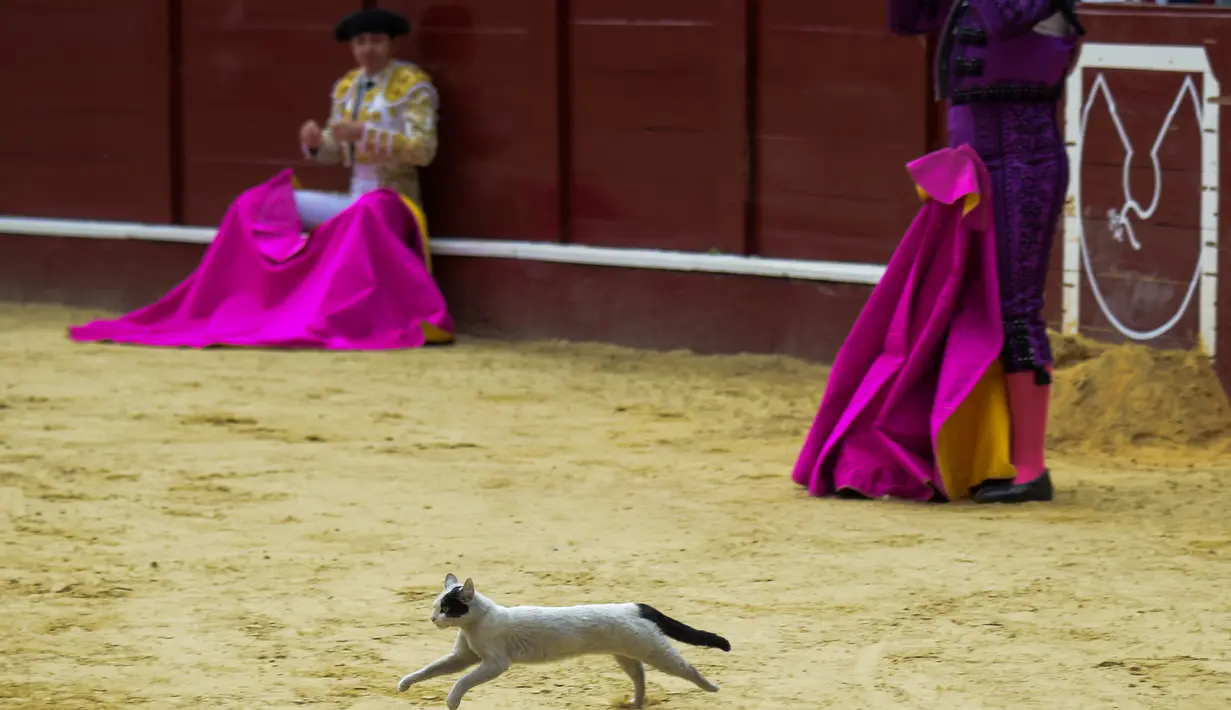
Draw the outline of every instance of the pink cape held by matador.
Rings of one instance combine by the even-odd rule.
[[[1042,311],[1049,259],[1069,181],[1068,159],[1057,116],[1058,104],[1084,35],[1073,0],[889,0],[889,28],[899,35],[940,34],[935,69],[937,99],[947,101],[950,146],[908,165],[923,204],[837,357],[819,411],[796,464],[792,479],[813,494],[937,501],[971,498],[980,503],[1014,503],[1052,500],[1053,488],[1044,454],[1053,359]]]

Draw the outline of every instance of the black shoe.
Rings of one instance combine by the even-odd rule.
[[[1045,470],[1041,476],[1027,483],[1010,483],[999,485],[990,485],[980,488],[973,496],[974,503],[989,504],[1001,503],[1010,504],[1030,502],[1048,502],[1054,499],[1054,490],[1050,477],[1049,471]]]

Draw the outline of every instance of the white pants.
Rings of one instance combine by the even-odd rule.
[[[305,230],[311,230],[340,213],[359,199],[360,195],[310,190],[295,190],[294,196],[298,213]]]

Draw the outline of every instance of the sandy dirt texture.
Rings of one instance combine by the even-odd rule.
[[[1186,366],[1128,351],[1078,353],[1057,379],[1058,423],[1087,422],[1089,443],[1061,434],[1051,458],[1059,492],[1055,504],[1000,508],[807,498],[788,476],[825,384],[827,368],[782,357],[710,357],[562,343],[511,344],[463,339],[456,347],[381,353],[164,350],[70,343],[64,327],[97,315],[49,307],[0,306],[0,708],[198,708],[443,708],[451,678],[395,693],[398,678],[445,653],[454,639],[429,622],[430,604],[447,572],[473,577],[480,591],[507,605],[639,601],[733,641],[732,654],[684,646],[685,655],[722,689],[716,696],[651,670],[650,707],[668,710],[826,708],[845,710],[1231,708],[1231,449],[1218,428],[1226,397],[1189,390],[1210,423],[1149,429],[1149,418],[1190,417],[1180,406],[1118,395],[1098,380],[1100,356],[1167,372]],[[610,709],[629,696],[630,684],[610,658],[591,657],[551,666],[520,667],[468,694],[462,709]],[[1135,412],[1101,411],[1107,402],[1153,409]]]

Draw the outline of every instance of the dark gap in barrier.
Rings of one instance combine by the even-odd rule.
[[[183,52],[183,23],[182,0],[173,0],[168,3],[167,50],[169,59],[168,76],[169,87],[168,98],[169,137],[168,176],[170,188],[170,215],[172,224],[184,224],[184,161]]]
[[[757,255],[760,251],[760,236],[758,227],[759,207],[758,193],[759,187],[758,116],[759,43],[760,0],[749,0],[746,4],[745,45],[745,157],[746,185],[744,219],[744,255]]]
[[[571,31],[571,0],[558,0],[556,24],[557,58],[556,64],[558,143],[557,169],[558,219],[556,239],[561,243],[571,243],[573,239],[572,229],[573,209],[573,170],[572,159],[573,137]]]
[[[937,36],[928,34],[925,41],[925,85],[927,89],[924,94],[923,113],[927,143],[926,150],[930,152],[937,150],[947,145],[948,141],[947,133],[942,119],[945,109],[943,102],[937,102],[933,94],[933,88],[935,80],[935,64],[933,60],[937,47]]]

